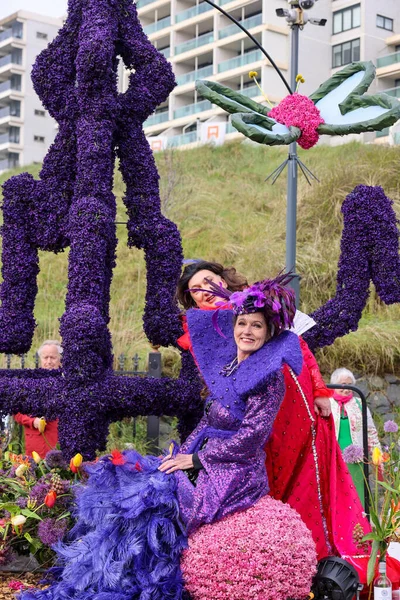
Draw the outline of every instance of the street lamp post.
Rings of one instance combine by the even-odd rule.
[[[298,170],[297,143],[294,142],[289,145],[287,188],[286,242],[286,270],[294,272],[295,276],[291,283],[296,296],[296,304],[299,304],[300,290],[300,278],[296,271],[297,198],[297,190]],[[293,92],[296,88],[296,78],[298,74],[299,52],[299,32],[307,22],[317,25],[322,26],[326,25],[326,19],[314,19],[309,17],[305,10],[312,8],[317,0],[288,0],[290,7],[289,9],[276,9],[277,16],[286,18],[291,30],[290,86]]]

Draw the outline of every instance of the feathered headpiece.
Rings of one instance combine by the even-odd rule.
[[[295,295],[292,289],[284,287],[295,277],[290,273],[280,273],[275,279],[266,279],[256,283],[242,291],[238,292],[233,292],[208,279],[209,290],[212,294],[224,300],[216,303],[217,308],[212,318],[213,324],[219,334],[223,336],[222,332],[218,326],[218,312],[220,308],[230,308],[237,315],[261,312],[264,314],[272,336],[277,335],[283,331],[292,327],[294,316],[296,311],[295,300]],[[199,291],[205,292],[204,289],[193,288],[188,291],[194,292]]]

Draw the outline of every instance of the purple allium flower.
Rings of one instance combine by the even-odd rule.
[[[25,497],[21,497],[16,500],[16,504],[21,508],[26,508],[27,504],[27,498]]]
[[[50,518],[47,518],[39,523],[38,530],[38,535],[43,544],[51,546],[62,539],[67,529],[67,523],[65,519],[58,520]]]
[[[399,428],[396,422],[392,420],[389,420],[385,422],[383,427],[385,432],[388,433],[395,433],[397,432]]]
[[[45,460],[46,466],[50,469],[57,469],[55,468],[63,469],[67,469],[68,465],[66,461],[63,456],[62,452],[59,450],[51,450],[46,454]]]
[[[44,503],[44,500],[47,494],[50,490],[51,488],[51,484],[42,482],[39,481],[30,491],[30,497],[32,501],[36,501],[36,505],[37,503],[39,505]]]
[[[364,455],[363,450],[360,446],[351,444],[343,450],[343,458],[345,462],[349,464],[362,462],[363,460]]]

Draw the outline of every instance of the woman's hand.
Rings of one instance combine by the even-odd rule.
[[[158,469],[159,470],[168,474],[172,473],[178,470],[185,470],[193,468],[192,454],[178,454],[174,457],[171,457],[171,455],[166,456],[161,464]]]
[[[331,413],[331,406],[330,399],[326,397],[316,397],[314,400],[314,408],[316,413],[319,414],[324,417],[329,417]]]

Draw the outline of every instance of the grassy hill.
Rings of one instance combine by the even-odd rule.
[[[185,257],[216,260],[226,264],[233,264],[252,281],[274,274],[285,265],[286,174],[273,186],[263,180],[286,157],[287,149],[262,147],[246,143],[235,142],[219,147],[206,146],[188,151],[170,151],[157,154],[156,158],[161,177],[161,194],[164,213],[177,223],[182,234]],[[310,187],[300,176],[298,215],[298,271],[301,275],[301,309],[310,313],[334,295],[342,222],[340,207],[346,195],[358,184],[381,185],[395,204],[396,213],[400,216],[399,168],[400,149],[352,143],[338,147],[318,147],[300,154],[302,159],[321,181]],[[336,341],[332,347],[320,351],[318,357],[325,373],[338,366],[349,366],[358,371],[391,372],[400,370],[400,305],[388,307],[381,304],[373,289],[358,331]],[[128,250],[126,228],[118,224],[117,266],[114,273],[112,289],[111,327],[116,357],[122,352],[132,356],[136,352],[145,357],[149,347],[140,328],[145,284],[145,272],[142,251]],[[39,292],[35,313],[38,325],[35,337],[35,345],[45,338],[58,337],[58,318],[63,314],[67,277],[67,252],[56,256],[43,252],[40,256]],[[124,188],[120,175],[116,171],[115,192],[118,203],[118,221],[126,220],[122,200]],[[18,170],[0,175],[1,184],[8,177],[22,171]],[[38,177],[39,165],[24,169]]]

